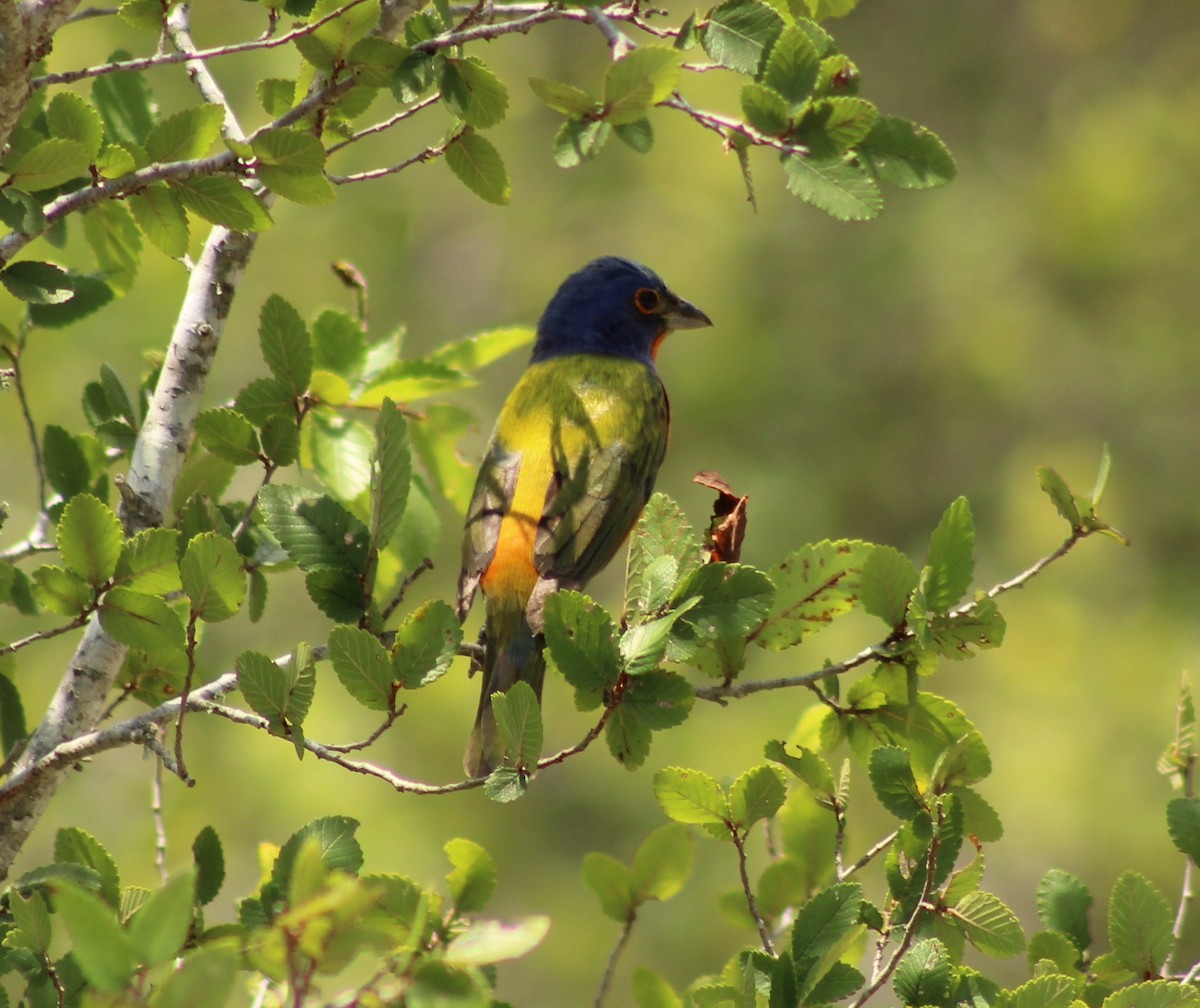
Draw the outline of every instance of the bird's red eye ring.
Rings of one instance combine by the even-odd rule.
[[[647,315],[656,313],[660,309],[661,299],[659,292],[651,288],[639,288],[634,295],[634,304],[638,311]]]

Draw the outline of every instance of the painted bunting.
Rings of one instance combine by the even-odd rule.
[[[613,558],[647,502],[667,446],[669,421],[668,397],[654,365],[658,349],[669,331],[712,325],[704,312],[673,294],[652,270],[624,258],[604,256],[565,279],[541,317],[529,365],[504,404],[480,470],[466,520],[458,595],[458,614],[464,619],[479,587],[486,599],[482,693],[463,767],[471,777],[488,775],[505,755],[492,712],[491,694],[506,691],[517,681],[527,681],[540,700],[544,673],[543,607],[548,596],[557,590],[580,589]]]

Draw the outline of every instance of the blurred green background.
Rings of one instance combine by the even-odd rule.
[[[656,149],[642,157],[615,143],[594,162],[564,173],[549,158],[556,119],[523,84],[532,72],[595,88],[608,54],[596,30],[565,23],[490,44],[478,53],[511,84],[509,119],[490,134],[510,164],[513,205],[498,209],[474,199],[440,163],[340,191],[336,205],[314,211],[280,203],[242,284],[210,388],[216,405],[257,374],[256,313],[267,295],[279,292],[307,315],[349,302],[327,265],[346,258],[368,276],[374,330],[406,326],[414,353],[495,325],[532,322],[567,272],[604,252],[642,259],[714,318],[715,328],[674,336],[659,360],[673,403],[673,444],[659,482],[703,526],[711,495],[689,481],[698,469],[718,469],[751,503],[745,560],[766,567],[801,542],[854,536],[895,545],[919,560],[941,511],[959,493],[970,497],[978,528],[977,585],[1014,575],[1057,545],[1066,530],[1034,483],[1034,466],[1048,463],[1086,492],[1107,441],[1115,463],[1103,514],[1131,538],[1131,549],[1098,538],[1001,605],[1010,629],[1000,651],[942,669],[929,687],[958,701],[989,741],[996,771],[981,788],[1007,824],[1006,839],[989,849],[987,882],[1033,927],[1033,886],[1052,865],[1080,874],[1100,898],[1126,867],[1149,873],[1174,902],[1183,866],[1166,837],[1163,808],[1170,791],[1153,764],[1170,736],[1181,671],[1194,662],[1200,589],[1196,488],[1200,224],[1194,206],[1200,170],[1200,12],[1194,4],[1127,0],[871,0],[829,28],[863,73],[863,96],[934,129],[956,154],[960,178],[942,191],[895,193],[878,222],[841,225],[787,195],[772,157],[753,158],[758,209],[748,206],[735,158],[679,114],[655,113]],[[369,867],[433,881],[446,871],[440,844],[459,834],[483,843],[500,863],[496,915],[550,912],[556,924],[539,952],[503,970],[499,993],[519,1004],[578,1004],[592,998],[618,925],[601,917],[578,875],[582,852],[596,848],[626,859],[662,817],[649,790],[655,768],[679,763],[721,774],[761,762],[761,738],[786,736],[811,699],[798,691],[698,709],[683,729],[657,739],[646,768],[630,776],[599,748],[539,779],[526,800],[501,808],[475,792],[436,799],[408,797],[294,754],[289,744],[192,717],[188,766],[200,781],[193,791],[167,781],[168,863],[182,866],[196,831],[215,823],[231,863],[224,908],[256,883],[252,842],[280,842],[309,819],[334,812],[359,818]],[[83,429],[78,389],[107,360],[132,384],[146,351],[165,345],[183,287],[184,270],[149,249],[133,293],[79,327],[39,335],[26,361],[38,420]],[[111,847],[131,883],[152,883],[151,761],[129,750],[102,756],[66,782],[19,867],[46,860],[58,825],[79,824]],[[737,886],[733,850],[699,838],[696,878],[679,899],[647,910],[623,962],[611,1004],[629,1004],[628,971],[654,963],[679,987],[750,940],[714,915],[714,894]],[[455,780],[478,689],[456,666],[378,745],[374,759],[423,780]],[[224,624],[204,646],[205,670],[216,675],[246,646],[278,654],[327,628],[303,595],[277,595],[263,625]],[[32,518],[31,471],[13,396],[0,397],[0,492],[12,509],[9,542]],[[854,619],[802,649],[755,658],[749,677],[805,672],[877,639],[878,628]],[[120,44],[142,52],[151,44],[103,18],[64,29],[52,57],[56,69],[91,63]],[[280,51],[213,63],[248,126],[259,122],[253,80],[292,72]],[[201,45],[249,37],[262,29],[256,5],[223,0],[196,6],[195,31]],[[347,742],[373,727],[326,673],[309,736]],[[436,110],[330,170],[397,162],[442,133],[447,118]],[[473,459],[523,360],[494,365],[462,400],[481,420],[463,452]],[[20,682],[34,699],[48,697],[71,650],[61,639],[22,659]],[[447,514],[447,531],[413,597],[450,596],[456,572],[457,518]],[[547,688],[548,749],[575,742],[587,726],[558,683]],[[712,73],[686,84],[694,104],[736,113],[732,82]],[[857,773],[854,793],[864,814],[849,838],[855,856],[886,831]],[[178,68],[150,78],[166,110],[194,100]],[[616,602],[620,576],[609,572],[594,593]],[[88,252],[73,243],[58,258],[89,268]],[[6,616],[0,637],[23,633]]]

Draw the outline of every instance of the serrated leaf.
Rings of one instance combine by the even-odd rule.
[[[365,37],[378,22],[380,14],[379,0],[372,0],[356,5],[346,5],[343,0],[317,0],[309,14],[310,23],[317,22],[340,10],[341,14],[325,22],[310,35],[296,40],[297,46],[305,58],[321,69],[328,69],[336,63],[344,62],[355,44]]]
[[[803,999],[813,991],[863,929],[859,921],[862,898],[861,886],[856,883],[839,883],[816,894],[801,907],[792,926],[790,949],[798,994]]]
[[[107,200],[92,208],[83,215],[83,225],[86,239],[95,256],[100,273],[114,290],[123,294],[131,289],[139,266],[141,249],[140,232],[131,212],[119,201]]]
[[[114,576],[124,542],[122,529],[119,519],[102,501],[88,494],[78,494],[68,502],[61,515],[56,538],[60,556],[66,568],[94,587],[100,587]]]
[[[1081,516],[1075,498],[1060,475],[1054,470],[1045,466],[1039,466],[1036,471],[1040,487],[1052,500],[1059,514],[1070,524],[1073,529],[1079,526],[1081,522]]]
[[[70,325],[92,314],[109,303],[114,297],[113,289],[100,278],[87,275],[71,274],[68,278],[74,289],[73,296],[66,300],[46,300],[31,302],[29,306],[29,319],[38,327],[56,329]],[[9,271],[19,264],[14,264],[0,274],[0,281],[4,280]]]
[[[263,164],[258,167],[256,174],[263,185],[278,195],[302,206],[318,207],[330,205],[336,201],[336,189],[323,173],[303,175],[281,169],[268,164]]]
[[[872,751],[869,764],[869,776],[878,800],[889,812],[903,820],[911,819],[926,811],[924,799],[914,777],[907,752],[898,746],[880,746]]]
[[[883,199],[877,184],[867,171],[857,163],[839,156],[827,158],[806,157],[799,154],[790,154],[783,157],[783,165],[787,178],[786,187],[789,192],[838,220],[847,221],[861,221],[875,219],[883,209]]]
[[[27,260],[22,260],[11,264],[0,272],[0,282],[15,298],[36,305],[56,305],[71,300],[75,293],[75,280],[63,269],[50,263]]]
[[[154,1008],[224,1008],[235,988],[240,961],[237,949],[223,944],[208,944],[188,952],[179,967],[166,975],[155,995],[153,1002]]]
[[[218,835],[212,826],[205,826],[197,835],[192,845],[192,849],[196,872],[196,902],[202,906],[211,902],[219,892],[223,884],[225,876],[225,865],[223,851]]]
[[[321,568],[344,569],[359,575],[366,570],[368,535],[366,527],[345,508],[331,498],[299,488],[268,484],[260,494],[260,505],[268,527],[294,562],[305,571]]]
[[[32,572],[32,594],[37,603],[49,611],[68,616],[77,617],[86,612],[95,600],[96,590],[77,574],[57,566],[43,565]]]
[[[312,349],[308,331],[297,310],[279,295],[271,295],[264,303],[260,311],[258,332],[260,348],[267,366],[289,397],[298,396],[307,389],[312,374]]]
[[[500,766],[489,775],[483,786],[484,795],[490,800],[502,804],[517,800],[525,794],[528,788],[530,777],[526,770],[507,766]]]
[[[449,109],[469,126],[478,129],[486,129],[497,124],[504,118],[508,105],[508,91],[502,81],[477,57],[450,58],[444,61],[441,78],[441,90],[443,98]]]
[[[908,120],[893,116],[881,116],[873,125],[870,131],[856,147],[857,151],[880,181],[905,189],[925,189],[946,184],[956,176],[956,168],[952,155],[941,140],[930,131]]]
[[[893,977],[893,987],[902,1004],[914,1006],[943,1004],[950,989],[953,963],[941,942],[929,938],[913,946],[899,964]]]
[[[407,422],[394,401],[384,398],[375,427],[374,450],[371,460],[371,535],[373,548],[379,552],[388,546],[403,516],[412,479],[411,451],[409,445]]]
[[[492,703],[497,727],[510,763],[518,768],[535,766],[540,755],[544,735],[538,699],[529,683],[518,681],[511,686],[507,692],[492,695]]]
[[[117,866],[112,856],[102,843],[90,834],[78,827],[63,827],[56,832],[54,846],[54,861],[84,866],[95,872],[99,880],[99,893],[107,904],[115,909],[120,903],[120,880]]]
[[[80,96],[68,91],[60,91],[50,101],[46,110],[47,124],[53,137],[75,141],[81,144],[94,161],[102,147],[104,133],[103,122],[98,112]]]
[[[257,433],[248,419],[234,409],[222,407],[204,410],[198,415],[195,422],[195,434],[202,445],[219,458],[240,466],[255,464],[260,461],[260,446]]]
[[[281,723],[288,705],[289,695],[288,674],[267,656],[259,652],[245,651],[240,654],[235,661],[239,687],[248,705],[257,713],[271,722]]]
[[[458,370],[427,360],[404,360],[390,364],[373,375],[363,389],[355,396],[353,405],[361,407],[373,407],[381,405],[384,399],[389,398],[397,402],[405,403],[454,390],[473,386],[476,382]]]
[[[224,118],[224,109],[218,104],[202,103],[177,112],[157,122],[146,138],[145,145],[147,155],[150,161],[162,163],[197,159],[205,156],[217,140]]]
[[[130,142],[142,146],[155,121],[156,106],[144,74],[138,71],[107,74],[94,78],[92,85],[93,100],[104,121],[106,134],[117,142]],[[130,59],[132,54],[118,48],[105,62],[112,63]]]
[[[618,138],[637,153],[647,153],[652,149],[654,141],[653,129],[648,119],[644,117],[629,123],[625,123],[614,126],[614,132]]]
[[[729,794],[729,802],[733,823],[744,832],[761,819],[773,817],[782,805],[787,795],[786,783],[781,770],[774,765],[762,765],[746,771],[733,781]]]
[[[179,197],[185,208],[208,222],[243,232],[256,232],[271,226],[272,221],[265,207],[257,197],[235,179],[227,176],[213,175],[169,182],[170,187]]]
[[[346,501],[354,501],[369,489],[371,476],[371,459],[374,442],[371,430],[359,421],[325,410],[311,415],[304,428],[306,435],[306,457],[312,468],[336,498]]]
[[[677,588],[672,597],[672,605],[679,606],[691,598],[699,597],[700,601],[681,614],[674,627],[674,638],[685,650],[697,641],[744,639],[761,624],[771,608],[775,593],[774,584],[766,574],[748,565],[714,562],[695,569]]]
[[[969,587],[973,573],[974,525],[969,503],[965,497],[959,497],[948,507],[931,537],[927,563],[928,573],[925,584],[925,594],[928,606],[934,612],[947,612],[961,599]]]
[[[151,896],[139,909],[130,924],[129,936],[140,964],[152,967],[169,961],[177,957],[189,935],[192,923],[196,884],[196,877],[192,869],[177,874]]]
[[[758,75],[766,53],[776,41],[784,27],[784,20],[774,9],[758,0],[726,0],[711,11],[701,30],[701,42],[706,52],[715,62],[753,77]]]
[[[9,169],[9,177],[6,184],[24,192],[34,193],[61,185],[74,179],[87,177],[91,156],[87,147],[79,141],[59,138],[52,138],[41,141],[18,157]]]
[[[1188,796],[1173,798],[1168,804],[1166,812],[1168,832],[1177,849],[1195,860],[1200,859],[1200,799]]]
[[[686,824],[719,826],[724,827],[732,818],[728,800],[716,780],[704,772],[676,767],[668,767],[656,772],[653,783],[655,796],[666,815],[675,821]]]
[[[1075,1002],[1079,992],[1079,981],[1076,977],[1062,974],[1047,974],[1033,979],[1015,988],[1005,1000],[1006,1008],[1069,1008]]]
[[[667,981],[648,968],[638,967],[633,971],[632,984],[634,996],[638,1008],[685,1008],[683,1001]]]
[[[276,466],[289,466],[297,460],[300,450],[300,433],[294,420],[284,416],[273,416],[266,421],[259,432],[262,451]]]
[[[852,610],[857,603],[862,568],[876,547],[859,540],[837,540],[808,545],[792,552],[768,573],[776,588],[771,610],[753,637],[761,645],[776,651],[797,644],[809,635],[825,628],[833,619]]]
[[[462,916],[479,912],[487,905],[494,891],[497,879],[497,867],[494,859],[483,847],[467,839],[457,838],[447,842],[443,848],[453,868],[446,878],[456,912]]]
[[[293,421],[296,416],[295,401],[281,382],[273,378],[261,378],[253,381],[242,388],[235,401],[237,412],[241,413],[254,425],[263,426],[272,418],[277,416],[286,417]]]
[[[48,950],[52,936],[52,924],[45,900],[41,892],[36,889],[30,890],[27,898],[15,885],[9,896],[9,909],[15,928],[6,935],[6,945],[13,948],[24,946],[36,955],[43,956]]]
[[[631,623],[665,605],[679,580],[698,568],[701,563],[701,548],[692,527],[677,504],[663,493],[654,493],[647,503],[630,538],[627,558],[624,614],[626,621]],[[665,559],[673,562],[668,566],[661,563]]]
[[[576,691],[576,705],[579,710],[594,710],[602,700],[604,690],[616,682],[622,666],[616,639],[616,628],[605,610],[586,596],[576,592],[564,591],[552,594],[547,598],[544,613],[546,643],[556,666]]]
[[[72,940],[72,953],[84,978],[99,991],[113,993],[123,990],[131,981],[136,965],[134,950],[130,938],[117,921],[113,909],[91,893],[67,883],[59,883],[55,888],[54,898],[57,915],[63,920]]]
[[[1157,888],[1146,877],[1128,870],[1118,878],[1111,893],[1108,916],[1108,934],[1113,953],[1124,967],[1143,977],[1157,976],[1170,954],[1173,942],[1171,909]]]
[[[949,913],[969,943],[987,955],[1003,958],[1018,954],[1024,949],[1025,943],[1024,935],[1015,914],[995,895],[980,890],[966,895]]]
[[[179,616],[163,599],[118,586],[106,593],[99,608],[101,623],[106,632],[119,641],[131,647],[150,652],[178,652],[185,648],[184,628]]]
[[[808,32],[796,25],[791,25],[783,30],[771,48],[761,82],[780,96],[788,106],[798,106],[808,98],[816,84],[820,68],[820,57]]]
[[[324,567],[306,572],[305,587],[310,598],[326,616],[338,623],[359,623],[364,616],[368,603],[363,591],[363,584],[359,576],[347,570]]]
[[[592,113],[598,104],[588,93],[575,86],[541,77],[535,76],[529,78],[529,84],[536,96],[552,109],[567,116],[578,117]]]
[[[320,859],[326,871],[337,871],[355,874],[362,868],[363,856],[361,847],[355,836],[360,823],[355,819],[344,816],[325,816],[317,819],[307,824],[291,836],[281,849],[273,867],[271,879],[284,891],[290,888],[293,867],[298,853],[308,840],[315,840],[320,854]]]
[[[608,122],[615,126],[630,124],[642,119],[650,108],[665,100],[674,92],[684,57],[683,53],[671,47],[646,45],[633,50],[609,66],[606,72],[604,114]]]
[[[364,629],[351,626],[338,626],[331,630],[328,643],[329,656],[338,679],[355,700],[368,709],[383,711],[390,709],[393,693],[393,677],[391,661],[386,650],[375,635]]]
[[[397,630],[392,659],[394,677],[407,688],[413,689],[429,684],[442,676],[448,669],[457,652],[462,639],[461,624],[452,606],[442,600],[430,600],[419,607],[408,616]]]
[[[1124,987],[1110,994],[1102,1003],[1101,1008],[1194,1008],[1200,1001],[1200,996],[1193,985],[1180,983],[1173,979],[1153,980]]]
[[[776,740],[772,740],[765,743],[764,754],[767,758],[779,763],[785,767],[808,786],[819,801],[827,803],[835,793],[835,785],[831,769],[825,759],[811,750],[801,747],[798,755],[793,755],[787,752],[783,742]]]
[[[567,119],[557,131],[553,144],[553,157],[557,166],[564,169],[576,167],[594,156],[604,145],[611,133],[612,129],[609,123],[602,119]]]
[[[511,184],[501,155],[490,141],[468,128],[451,141],[444,157],[449,167],[465,186],[486,202],[498,205],[507,205],[511,197]]]
[[[186,213],[178,196],[164,184],[154,184],[130,196],[128,200],[135,221],[152,244],[170,258],[180,258],[187,254],[189,235]]]
[[[751,83],[744,86],[740,93],[741,108],[748,124],[760,132],[769,136],[783,135],[789,128],[789,110],[787,101],[778,93],[770,88],[758,83]]]
[[[246,576],[241,559],[233,540],[214,532],[203,532],[190,539],[179,566],[183,589],[190,601],[193,614],[198,618],[210,623],[228,620],[239,611],[245,599],[247,588]]]

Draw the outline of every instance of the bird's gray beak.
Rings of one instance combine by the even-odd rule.
[[[710,318],[700,309],[688,302],[681,299],[675,298],[675,302],[664,315],[664,320],[670,330],[691,329],[707,327],[712,325]]]

